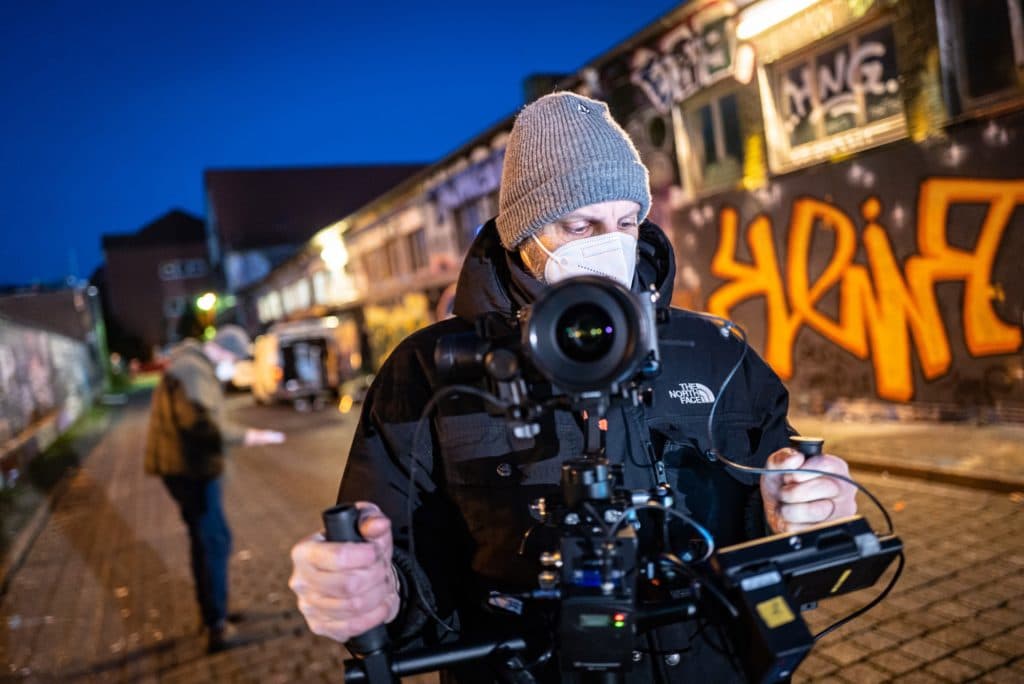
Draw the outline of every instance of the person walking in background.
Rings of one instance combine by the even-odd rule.
[[[250,340],[244,330],[237,326],[222,327],[212,340],[204,343],[188,338],[171,352],[169,365],[153,393],[145,453],[145,469],[147,473],[159,476],[178,505],[190,537],[192,570],[202,621],[207,630],[209,652],[230,648],[235,631],[228,621],[228,566],[231,549],[231,534],[222,506],[222,477],[226,447],[239,444],[258,445],[283,443],[285,436],[282,432],[243,427],[227,419],[222,383],[230,379],[235,362],[249,355]]]

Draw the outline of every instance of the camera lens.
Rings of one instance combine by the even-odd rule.
[[[559,318],[556,325],[556,337],[559,348],[571,360],[585,363],[597,361],[606,355],[611,348],[614,340],[615,330],[612,319],[604,309],[592,303],[581,303],[569,306]]]

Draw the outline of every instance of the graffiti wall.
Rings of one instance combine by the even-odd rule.
[[[20,466],[18,450],[21,436],[38,421],[52,417],[50,431],[58,435],[79,416],[102,386],[102,373],[94,350],[84,342],[20,325],[0,318],[0,475],[0,483],[15,480]]]
[[[675,211],[672,222],[685,300],[701,302],[708,311],[738,320],[746,329],[752,344],[796,393],[825,399],[854,397],[971,406],[1024,406],[1024,368],[1022,364],[1022,328],[1024,321],[1024,160],[1019,153],[1024,134],[1024,115],[1017,113],[995,120],[965,124],[932,143],[903,142],[777,178],[754,192],[728,192]]]

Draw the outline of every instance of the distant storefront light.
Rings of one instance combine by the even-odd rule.
[[[764,0],[764,1],[744,11],[736,28],[736,37],[741,40],[746,40],[758,35],[797,14],[820,1],[818,0]]]
[[[327,267],[333,271],[341,271],[348,262],[348,253],[340,235],[332,231],[327,233],[320,238],[321,249],[320,253],[320,257]]]

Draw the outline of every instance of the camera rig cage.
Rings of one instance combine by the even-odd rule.
[[[739,659],[751,682],[786,682],[820,637],[878,603],[893,587],[903,566],[902,541],[891,532],[876,534],[861,515],[815,526],[796,534],[779,534],[717,550],[710,534],[698,523],[675,509],[672,489],[663,479],[651,490],[626,490],[621,484],[621,468],[605,459],[598,421],[617,403],[641,404],[650,400],[650,384],[659,371],[657,294],[652,291],[635,294],[607,278],[580,277],[551,286],[521,318],[519,335],[491,336],[479,322],[476,331],[440,338],[434,356],[441,377],[459,380],[486,378],[490,393],[454,383],[438,393],[451,394],[460,390],[482,395],[503,413],[515,437],[528,440],[538,433],[537,418],[558,407],[587,411],[586,445],[582,457],[562,465],[560,495],[534,500],[530,511],[537,522],[548,548],[539,554],[538,588],[518,595],[492,595],[490,604],[519,613],[525,603],[553,615],[556,629],[539,662],[547,660],[556,650],[562,671],[582,673],[583,681],[616,681],[632,668],[634,636],[659,626],[704,617],[719,623],[743,649]],[[345,662],[345,682],[398,682],[398,678],[482,659],[517,675],[514,681],[533,681],[521,657],[536,646],[534,636],[522,635],[493,640],[464,640],[434,648],[392,654],[383,625],[346,643],[355,658]],[[900,562],[887,587],[871,603],[817,635],[812,635],[800,613],[822,600],[873,586],[896,558]],[[328,541],[359,541],[357,509],[344,503],[323,513]],[[809,456],[821,453],[823,440],[797,436],[790,445]],[[693,531],[683,549],[673,548],[680,524]],[[723,391],[743,359],[742,354],[717,395]],[[718,453],[725,466],[763,472],[734,464]],[[439,396],[435,395],[423,412],[424,422]],[[725,335],[738,328],[722,321]]]

